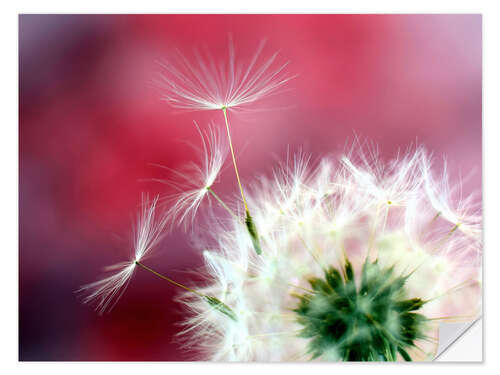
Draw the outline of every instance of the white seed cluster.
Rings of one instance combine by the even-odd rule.
[[[431,159],[422,148],[414,148],[404,155],[384,163],[374,149],[356,143],[352,150],[338,159],[328,158],[314,165],[305,156],[297,156],[290,165],[285,165],[276,170],[272,178],[261,177],[247,199],[261,240],[262,254],[257,256],[245,225],[237,217],[212,218],[204,253],[208,285],[200,290],[204,293],[216,296],[234,311],[237,320],[231,319],[212,308],[195,295],[187,294],[181,298],[191,313],[185,325],[186,346],[195,346],[205,354],[204,359],[240,361],[285,361],[308,360],[311,356],[307,349],[308,339],[298,337],[301,328],[293,311],[299,300],[293,296],[311,289],[307,281],[310,277],[323,277],[323,270],[331,265],[341,271],[346,256],[352,262],[356,276],[360,275],[363,263],[367,258],[385,267],[394,267],[395,274],[409,275],[405,287],[409,298],[419,298],[428,302],[418,311],[429,319],[427,337],[408,353],[415,361],[432,359],[437,347],[437,328],[440,321],[470,321],[476,318],[480,307],[480,285],[481,219],[479,207],[474,207],[471,196],[464,199],[456,195],[460,186],[450,186],[446,175],[437,180],[431,169]]]

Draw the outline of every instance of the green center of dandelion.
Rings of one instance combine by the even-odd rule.
[[[299,336],[310,338],[309,349],[314,359],[321,356],[325,359],[352,361],[397,361],[397,352],[407,361],[412,360],[407,350],[415,346],[415,341],[424,338],[425,327],[427,319],[417,312],[426,302],[418,298],[408,299],[405,289],[405,282],[409,276],[397,276],[392,268],[383,268],[376,262],[365,261],[359,285],[356,285],[354,270],[347,259],[342,276],[338,270],[331,267],[325,270],[324,278],[313,278],[309,280],[313,292],[299,295],[299,306],[294,310],[298,315],[298,322],[304,326]]]

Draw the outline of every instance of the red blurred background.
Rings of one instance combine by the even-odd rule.
[[[102,267],[125,260],[130,250],[130,227],[143,191],[164,194],[172,192],[150,179],[173,177],[166,171],[150,165],[155,163],[174,168],[195,159],[185,141],[200,142],[191,120],[196,120],[203,126],[209,119],[222,120],[217,112],[177,113],[160,101],[161,92],[152,88],[150,82],[160,68],[154,61],[166,59],[174,47],[189,53],[195,47],[206,46],[217,59],[226,58],[229,32],[233,37],[238,55],[251,55],[262,38],[268,38],[265,53],[280,51],[283,61],[290,60],[288,71],[299,76],[288,84],[293,89],[272,99],[251,105],[257,109],[271,103],[275,110],[242,113],[232,118],[234,144],[240,151],[239,168],[245,182],[256,175],[270,172],[275,160],[299,148],[317,157],[329,152],[339,152],[354,135],[377,142],[384,156],[390,156],[418,140],[439,158],[446,156],[452,175],[475,173],[465,184],[464,192],[481,189],[482,39],[481,15],[21,15],[19,19],[19,159],[20,163],[19,206],[19,360],[194,360],[197,354],[182,350],[175,336],[183,317],[182,307],[173,300],[178,291],[139,269],[125,294],[111,313],[101,317],[77,299],[74,291],[83,284],[100,279]],[[188,284],[193,276],[186,272],[201,265],[201,255],[183,233],[174,233],[166,239],[151,262],[157,270]],[[230,168],[222,176],[217,188],[225,197],[237,193]]]

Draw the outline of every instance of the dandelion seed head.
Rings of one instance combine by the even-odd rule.
[[[480,242],[481,240],[481,216],[478,204],[479,200],[472,194],[463,198],[461,184],[457,184],[451,188],[447,171],[447,165],[445,161],[442,174],[441,179],[437,179],[431,169],[431,160],[424,159],[422,166],[422,172],[424,176],[424,184],[426,192],[433,207],[444,219],[457,226],[457,229]]]
[[[265,40],[260,43],[255,53],[248,63],[243,64],[238,61],[233,41],[230,37],[227,59],[226,61],[216,61],[208,52],[202,53],[195,49],[196,63],[192,63],[177,49],[168,60],[160,63],[162,70],[153,83],[162,90],[164,101],[174,108],[185,110],[217,110],[238,108],[279,92],[283,89],[283,85],[294,77],[287,74],[285,70],[288,62],[280,63],[277,52],[267,57],[263,56]]]
[[[210,124],[205,130],[201,130],[195,122],[195,124],[200,136],[202,145],[201,149],[197,149],[201,157],[201,163],[191,162],[182,169],[176,170],[171,170],[177,179],[176,181],[161,181],[170,185],[179,190],[179,193],[169,198],[173,203],[166,215],[170,221],[176,225],[182,225],[186,226],[193,221],[202,202],[207,195],[209,196],[210,190],[216,181],[223,166],[228,153],[228,144],[218,128],[214,124]]]
[[[125,291],[133,275],[137,263],[145,259],[150,256],[153,249],[157,246],[163,235],[163,229],[166,223],[165,218],[158,217],[157,212],[158,195],[150,201],[148,194],[142,195],[142,202],[140,210],[137,216],[136,223],[134,227],[133,244],[133,250],[130,257],[130,260],[106,267],[104,271],[113,272],[111,275],[95,282],[84,285],[76,292],[84,295],[83,302],[91,304],[95,303],[96,309],[100,314],[109,311],[113,308]]]
[[[246,361],[356,360],[430,360],[435,355],[439,318],[443,317],[450,321],[472,321],[480,311],[480,263],[475,260],[481,245],[466,232],[458,230],[444,215],[440,215],[435,200],[441,184],[429,177],[431,158],[423,148],[417,147],[384,162],[373,150],[363,153],[362,148],[352,149],[338,159],[329,157],[315,163],[307,156],[300,154],[280,166],[271,177],[259,177],[247,197],[262,245],[262,253],[257,255],[243,223],[235,217],[211,227],[204,256],[208,284],[200,291],[217,297],[233,310],[238,319],[232,320],[222,314],[214,314],[198,296],[184,296],[180,299],[192,313],[185,323],[186,341],[191,345],[200,344],[204,359]],[[457,202],[447,194],[447,206],[466,223],[475,222],[480,232],[476,211],[469,217],[472,201]],[[338,304],[344,292],[355,302],[354,310],[344,315]],[[332,328],[331,324],[344,324],[346,329]],[[328,332],[338,332],[336,337],[329,336]]]

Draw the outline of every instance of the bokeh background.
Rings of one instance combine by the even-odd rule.
[[[111,313],[99,317],[91,307],[81,304],[74,292],[79,286],[102,277],[102,267],[124,260],[130,251],[130,226],[143,192],[172,194],[168,187],[151,180],[172,178],[168,171],[152,166],[154,162],[174,169],[197,158],[185,141],[200,142],[192,121],[197,120],[201,126],[211,120],[222,121],[218,112],[177,113],[160,101],[161,93],[150,84],[160,68],[156,61],[166,59],[175,47],[189,54],[194,47],[207,47],[216,59],[225,59],[231,32],[238,56],[251,56],[263,38],[268,38],[264,56],[279,50],[282,61],[290,60],[288,71],[299,76],[289,83],[290,91],[251,106],[266,111],[249,111],[232,117],[233,140],[240,153],[239,168],[245,182],[257,175],[270,173],[276,160],[283,159],[287,151],[306,150],[315,157],[343,150],[346,142],[356,136],[376,142],[385,158],[415,142],[425,145],[439,159],[446,156],[453,177],[473,175],[465,181],[464,194],[481,188],[482,27],[479,15],[20,15],[19,26],[19,360],[193,360],[197,354],[181,349],[176,337],[183,314],[181,306],[174,301],[177,290],[146,272],[137,271],[125,294]],[[201,255],[184,233],[173,232],[150,261],[156,269],[188,284],[198,277],[190,272],[201,265]],[[232,170],[227,168],[216,187],[225,198],[237,193]]]

